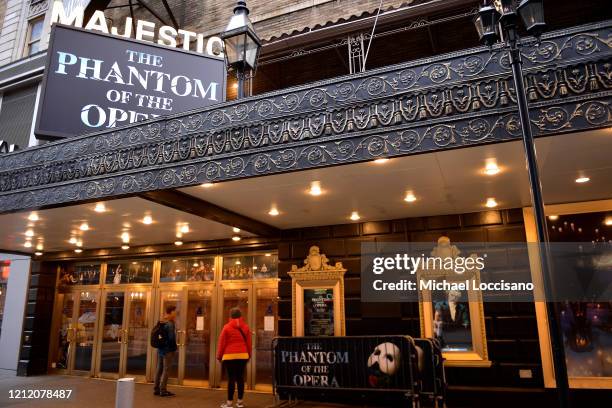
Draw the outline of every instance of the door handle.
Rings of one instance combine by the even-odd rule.
[[[123,342],[124,344],[128,344],[129,342],[129,331],[128,329],[124,329],[123,332]]]

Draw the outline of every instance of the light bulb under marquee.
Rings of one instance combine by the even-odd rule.
[[[89,226],[88,223],[84,222],[79,226],[79,229],[82,231],[87,231],[89,230]]]
[[[43,254],[43,252],[38,251],[34,253],[36,256],[42,256]]]
[[[548,218],[550,219],[548,220],[555,221],[559,219],[559,216],[557,215],[550,215]]]
[[[34,235],[34,231],[32,230],[27,230],[25,233],[26,236],[29,237],[33,237]]]
[[[183,245],[183,242],[179,240],[178,240],[173,243],[177,246],[179,246]]]
[[[381,158],[374,160],[374,163],[379,164],[383,164],[389,161],[389,159],[387,158]]]
[[[494,159],[488,159],[486,162],[484,172],[485,174],[490,176],[498,174],[501,171],[497,164],[496,160]]]
[[[77,248],[73,251],[76,253],[82,253],[82,249],[78,248]]]
[[[69,243],[74,245],[75,243],[76,245],[77,241],[76,237],[72,237],[69,239]]]
[[[152,224],[153,222],[153,220],[151,216],[149,215],[145,215],[142,220],[143,224],[148,225]]]
[[[31,241],[25,241],[24,243],[24,247],[29,248],[33,247],[32,246],[32,245]]]
[[[268,213],[271,216],[278,216],[280,214],[277,208],[275,207],[274,207],[270,209]]]
[[[322,194],[322,191],[320,181],[313,181],[311,183],[309,191],[308,191],[310,195],[314,196],[318,196]]]
[[[589,182],[591,178],[584,176],[576,179],[575,182],[580,184]]]
[[[129,245],[125,244],[124,243],[121,247],[122,250],[127,250],[131,247]]]
[[[189,230],[189,225],[187,224],[185,224],[180,227],[180,232],[185,234],[188,233],[189,233],[190,229]]]
[[[242,230],[240,228],[234,227],[233,226],[233,231],[234,233],[238,233]]]
[[[39,220],[39,217],[37,213],[33,212],[29,214],[28,219],[29,221],[33,221],[34,222]]]
[[[360,219],[361,218],[357,211],[353,211],[350,216],[349,218],[354,221],[356,221]]]
[[[496,202],[495,198],[488,198],[485,205],[486,207],[491,208],[497,207],[498,205],[497,200]]]
[[[232,240],[236,242],[241,240],[241,237],[237,235],[236,235],[232,237]]]
[[[203,183],[201,186],[204,188],[209,188],[213,187],[214,184],[212,183]]]
[[[414,202],[416,201],[416,197],[413,192],[409,191],[410,192],[407,192],[405,197],[404,200],[404,201],[409,202]]]
[[[95,212],[102,213],[106,211],[106,207],[104,203],[100,202],[95,205],[94,210]]]

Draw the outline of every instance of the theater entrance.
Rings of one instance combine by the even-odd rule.
[[[253,355],[248,367],[246,378],[248,389],[271,390],[272,379],[271,340],[277,333],[278,297],[277,254],[263,252],[227,256],[151,258],[72,264],[58,267],[57,289],[49,361],[49,371],[65,374],[109,378],[133,377],[140,382],[153,382],[157,360],[157,351],[149,345],[151,328],[162,318],[167,306],[174,305],[177,310],[176,329],[178,349],[170,371],[169,383],[202,387],[218,387],[226,385],[221,365],[216,359],[216,348],[219,335],[232,307],[240,307],[244,318],[252,330]]]
[[[175,306],[177,311],[176,327],[178,348],[170,371],[169,382],[182,385],[208,387],[226,387],[226,380],[222,365],[216,359],[218,338],[224,325],[228,320],[230,308],[239,307],[252,332],[253,356],[247,367],[246,384],[248,389],[270,390],[272,382],[272,368],[271,341],[277,333],[278,281],[276,277],[276,254],[264,254],[208,258],[162,260],[158,298],[155,313],[158,319],[162,318],[167,306]],[[187,282],[175,282],[194,273],[194,268],[202,271],[202,275]]]

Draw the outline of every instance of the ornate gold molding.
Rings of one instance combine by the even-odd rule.
[[[334,302],[334,336],[344,336],[346,332],[345,327],[344,284],[344,275],[346,271],[343,267],[341,262],[336,262],[334,266],[329,265],[329,261],[325,254],[321,254],[318,246],[313,246],[309,248],[309,253],[304,262],[304,266],[298,268],[298,265],[292,265],[292,270],[288,273],[292,280],[292,332],[293,336],[299,336],[304,335],[304,298],[303,294],[305,289],[332,289]]]

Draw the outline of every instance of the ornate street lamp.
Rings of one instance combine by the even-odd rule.
[[[244,80],[253,77],[256,70],[258,57],[261,46],[261,40],[255,32],[252,24],[248,16],[249,10],[246,6],[246,1],[239,0],[233,11],[234,13],[224,32],[220,36],[224,43],[224,54],[228,70],[235,73],[238,83],[238,98],[244,97]]]
[[[526,96],[518,32],[519,16],[528,33],[538,38],[545,29],[543,0],[524,0],[520,1],[514,0],[485,0],[479,10],[474,22],[481,41],[491,47],[501,39],[509,55],[522,131],[523,141],[530,184],[531,199],[534,211],[538,240],[541,246],[539,253],[547,304],[547,314],[551,340],[555,376],[560,408],[569,408],[569,389],[563,337],[558,304],[552,301],[554,282],[551,271],[551,262],[548,244],[549,240],[544,208],[540,178],[538,172],[536,153],[529,115],[528,102]]]

